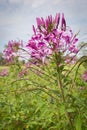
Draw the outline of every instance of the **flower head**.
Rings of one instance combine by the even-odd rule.
[[[6,55],[6,60],[8,61],[12,61],[13,59],[13,57],[17,57],[18,56],[17,53],[20,47],[23,47],[23,42],[21,41],[15,41],[11,40],[13,41],[9,41],[7,46],[5,50],[4,51],[5,57]]]
[[[78,52],[78,48],[77,50],[76,44],[78,40],[76,36],[77,35],[74,35],[71,29],[66,29],[66,21],[64,17],[64,14],[62,14],[61,22],[60,19],[60,13],[57,13],[55,17],[54,17],[51,15],[49,16],[45,19],[41,17],[42,18],[36,18],[37,25],[36,29],[33,25],[33,31],[34,33],[32,37],[28,42],[26,46],[30,51],[31,53],[31,58],[34,59],[38,60],[39,61],[45,62],[45,59],[51,55],[55,52],[59,52],[59,51],[63,53],[70,54],[70,53],[75,54],[79,53]]]

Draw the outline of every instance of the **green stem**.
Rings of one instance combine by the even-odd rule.
[[[60,88],[61,92],[62,100],[65,104],[65,97],[63,89],[62,81],[61,80],[61,76],[59,72],[57,76],[58,80],[58,88]]]
[[[66,109],[66,103],[64,91],[63,86],[62,79],[62,75],[61,77],[62,71],[60,69],[61,58],[61,54],[60,53],[58,54],[55,53],[56,64],[57,70],[57,78],[58,88],[60,89],[62,98],[62,101],[65,107],[65,111],[67,120],[70,122],[71,128],[73,128],[73,125],[69,115]]]
[[[61,58],[61,53],[59,51],[58,55],[56,52],[55,55],[55,59],[57,71],[57,81],[58,87],[61,91],[62,101],[65,102],[65,98],[63,88],[62,80],[60,79],[62,79],[61,75],[62,71],[60,70]]]

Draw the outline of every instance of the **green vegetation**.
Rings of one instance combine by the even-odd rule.
[[[7,76],[1,77],[0,78],[0,130],[87,130],[87,83],[82,80],[81,76],[84,71],[84,66],[82,65],[80,66],[79,71],[76,76],[76,74],[75,74],[77,67],[74,68],[71,74],[66,77],[63,82],[64,82],[64,87],[63,89],[64,97],[62,96],[60,88],[57,85],[57,76],[56,67],[54,63],[52,63],[47,67],[46,65],[42,66],[36,66],[34,65],[28,68],[27,74],[25,73],[22,78],[21,76],[20,78],[20,72],[26,67],[21,67],[21,63],[19,63],[15,65],[11,65],[11,67],[6,67],[10,73],[9,72]],[[65,68],[63,72],[65,75],[72,67],[72,65],[70,65]],[[2,67],[0,69],[1,70],[4,68]]]

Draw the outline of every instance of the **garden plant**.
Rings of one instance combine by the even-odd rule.
[[[0,68],[0,130],[87,130],[87,69],[87,57],[85,56],[78,58],[79,51],[87,44],[81,45],[83,46],[78,47],[79,42],[78,35],[80,34],[74,34],[72,29],[66,25],[66,21],[63,14],[57,13],[55,17],[50,15],[44,19],[43,17],[39,18],[36,18],[37,26],[38,27],[32,26],[33,34],[31,38],[26,42],[19,40],[20,41],[13,40],[9,41],[4,51],[4,58],[6,62],[6,66]],[[24,59],[25,63],[20,62]]]

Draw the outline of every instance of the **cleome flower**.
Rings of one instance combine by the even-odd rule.
[[[50,15],[45,19],[41,17],[42,18],[36,18],[37,26],[36,28],[33,24],[32,28],[33,30],[33,34],[31,38],[32,39],[29,39],[25,48],[29,53],[27,54],[31,55],[28,57],[30,58],[36,62],[42,62],[44,64],[47,60],[51,56],[56,52],[60,52],[67,55],[68,54],[72,54],[73,56],[77,54],[78,52],[78,48],[77,50],[76,44],[78,40],[78,39],[71,29],[68,29],[66,25],[66,21],[63,12],[61,17],[60,13],[57,13],[55,17],[54,17],[51,15]],[[19,55],[19,49],[23,47],[23,42],[21,41],[15,41],[11,40],[10,42],[9,40],[7,47],[4,51],[5,56],[7,60],[8,61],[12,62],[17,57],[21,55],[21,52]]]
[[[7,46],[5,50],[4,51],[5,56],[7,61],[12,61],[14,57],[17,57],[19,55],[17,53],[20,47],[23,47],[23,42],[21,41],[16,41],[10,40],[12,41],[9,41]]]
[[[36,29],[34,25],[33,26],[33,31],[34,33],[30,40],[28,42],[26,46],[26,48],[30,51],[31,55],[32,60],[33,59],[37,59],[35,60],[40,61],[43,63],[45,63],[46,58],[50,57],[54,52],[59,52],[59,51],[67,54],[68,52],[68,54],[73,53],[73,55],[78,53],[78,48],[77,50],[76,44],[78,40],[78,38],[73,33],[71,29],[70,30],[66,28],[66,21],[64,17],[64,14],[62,14],[62,18],[60,17],[60,13],[57,13],[55,17],[53,19],[52,15],[49,16],[45,19],[41,17],[42,18],[36,18],[37,25]]]

